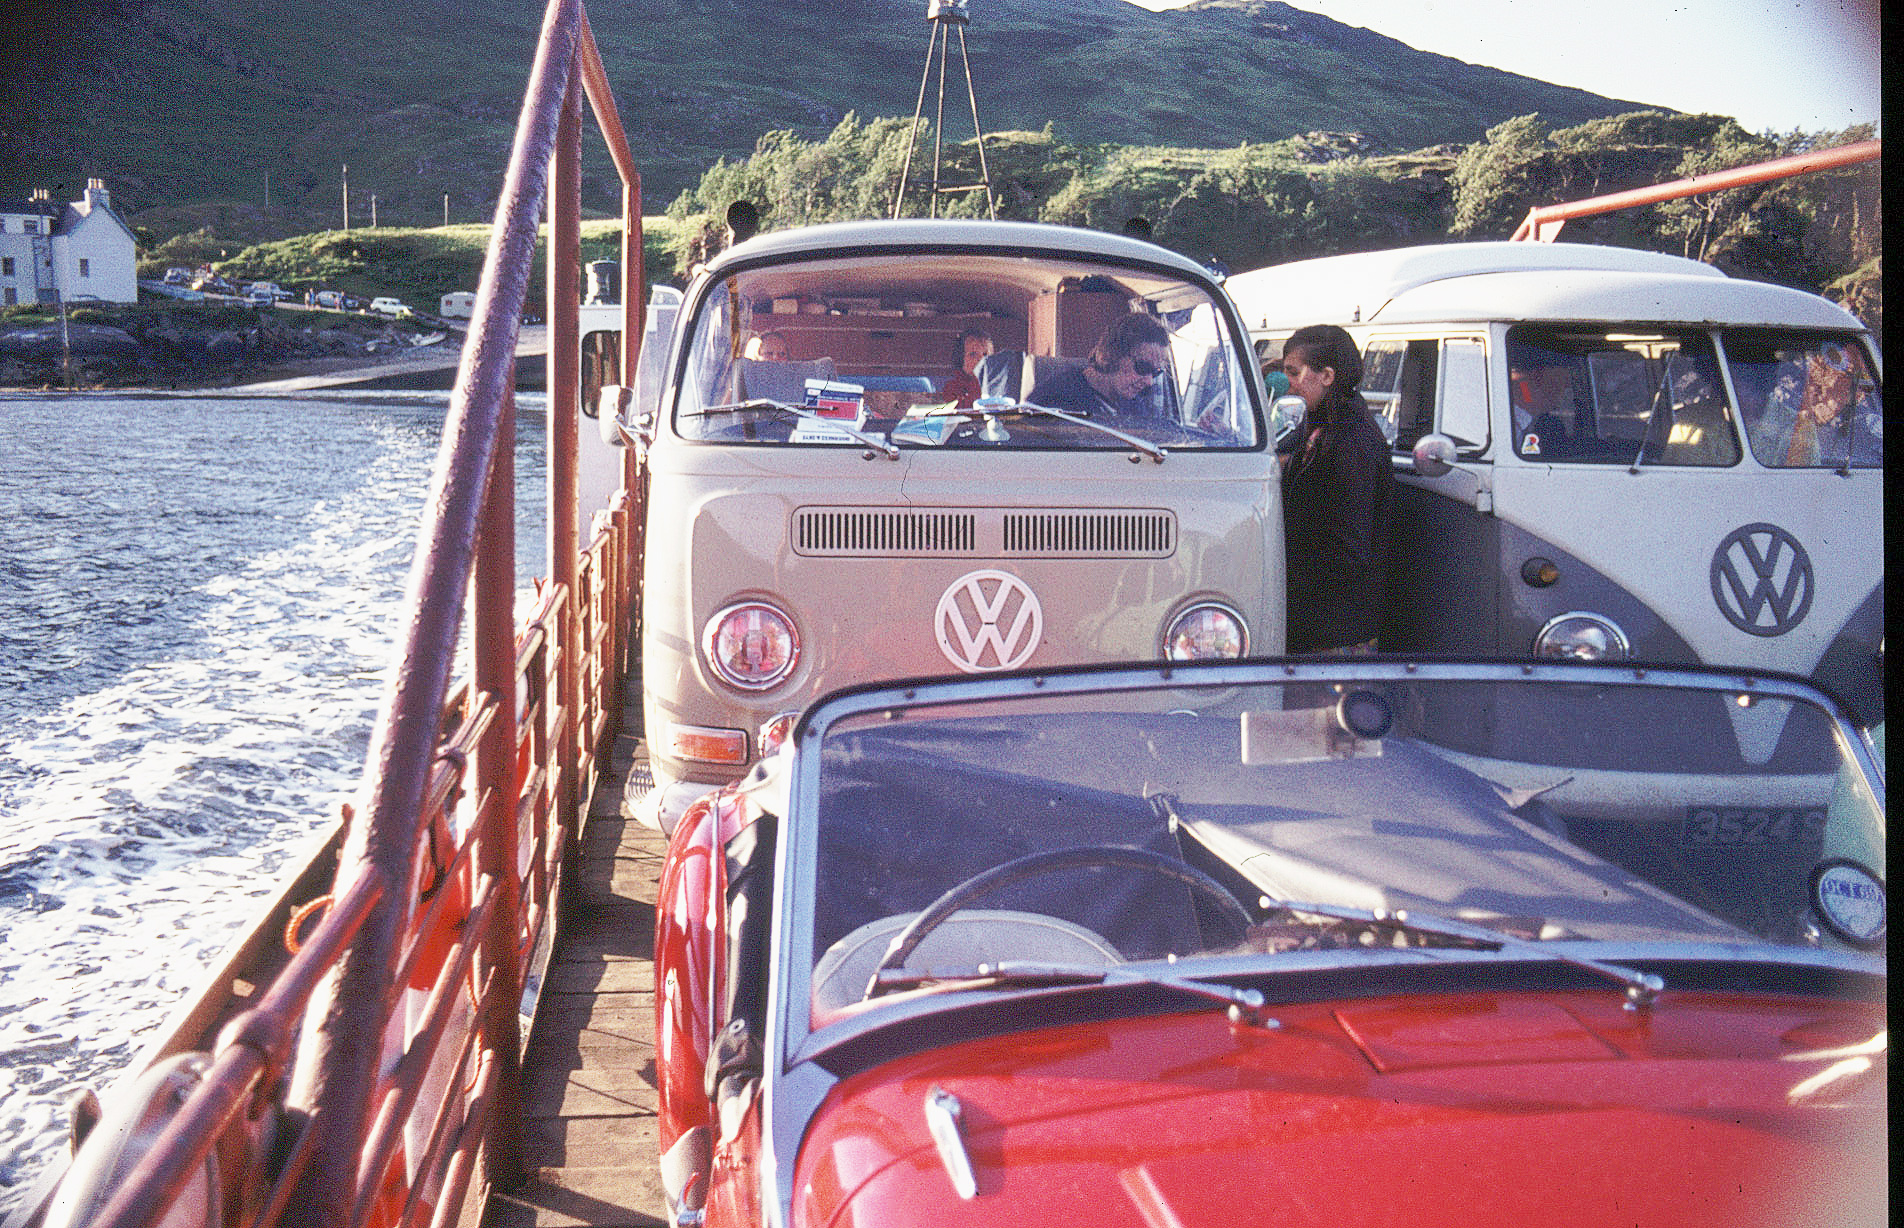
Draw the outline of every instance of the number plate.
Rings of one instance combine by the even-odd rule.
[[[1688,808],[1684,832],[1686,843],[1699,847],[1784,848],[1806,844],[1816,845],[1821,841],[1827,813],[1823,807],[1695,807]]]

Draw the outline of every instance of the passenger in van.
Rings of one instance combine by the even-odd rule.
[[[1156,417],[1152,394],[1156,377],[1166,369],[1168,358],[1168,335],[1162,324],[1151,316],[1132,311],[1116,319],[1106,328],[1083,366],[1047,377],[1034,387],[1028,400],[1034,404],[1093,418]]]
[[[1284,345],[1282,362],[1291,392],[1305,401],[1304,436],[1282,475],[1287,589],[1287,647],[1291,653],[1337,650],[1373,650],[1387,580],[1392,494],[1390,447],[1359,390],[1364,368],[1357,346],[1346,331],[1334,325],[1316,325],[1297,330]]]
[[[1537,351],[1531,351],[1510,364],[1511,403],[1515,427],[1516,448],[1522,456],[1551,456],[1565,452],[1572,435],[1566,423],[1573,410],[1572,372],[1563,359]]]
[[[781,332],[769,330],[759,334],[747,341],[742,357],[763,361],[786,362],[791,360],[790,350],[785,336]]]
[[[956,361],[958,371],[941,386],[939,395],[955,400],[958,408],[970,408],[978,396],[982,395],[982,385],[976,374],[977,365],[987,356],[993,353],[993,341],[985,331],[974,328],[963,331],[958,338]]]

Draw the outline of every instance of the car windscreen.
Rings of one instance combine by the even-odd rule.
[[[1259,448],[1262,430],[1250,378],[1226,314],[1204,289],[1169,272],[1042,256],[922,252],[800,260],[744,269],[710,284],[694,304],[673,422],[676,434],[689,442],[781,446],[855,445],[872,435],[903,448],[966,450],[1129,450],[1127,436],[1176,450]]]
[[[1198,960],[1330,947],[1436,945],[1433,936],[1351,922],[1326,910],[1408,910],[1536,943],[1716,943],[1751,949],[1865,952],[1883,943],[1883,812],[1834,717],[1808,701],[1721,686],[1609,685],[1513,678],[1400,677],[1347,670],[1280,685],[1164,686],[881,709],[828,727],[821,747],[808,904],[816,1017],[866,998],[871,975],[919,914],[954,905],[903,966],[949,976],[1006,960],[1096,965],[1171,959],[1187,970]],[[1186,864],[1215,887],[1187,882]]]

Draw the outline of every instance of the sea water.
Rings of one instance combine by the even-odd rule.
[[[66,1137],[69,1100],[83,1087],[105,1088],[330,825],[361,774],[444,417],[445,394],[377,393],[321,399],[88,395],[0,395],[0,1216],[15,1204]],[[518,576],[542,571],[543,427],[541,399],[523,396],[518,435]]]

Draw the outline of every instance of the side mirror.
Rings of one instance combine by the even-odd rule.
[[[1272,434],[1278,444],[1301,429],[1307,410],[1306,403],[1301,396],[1285,395],[1274,400],[1272,410]]]
[[[633,389],[625,385],[611,384],[602,387],[598,396],[596,419],[602,442],[613,447],[627,446],[633,433],[632,427],[624,422],[624,416],[633,401]]]
[[[1412,451],[1413,472],[1421,476],[1433,478],[1442,476],[1451,471],[1457,459],[1457,446],[1452,438],[1441,434],[1428,434],[1420,438],[1415,444]]]

